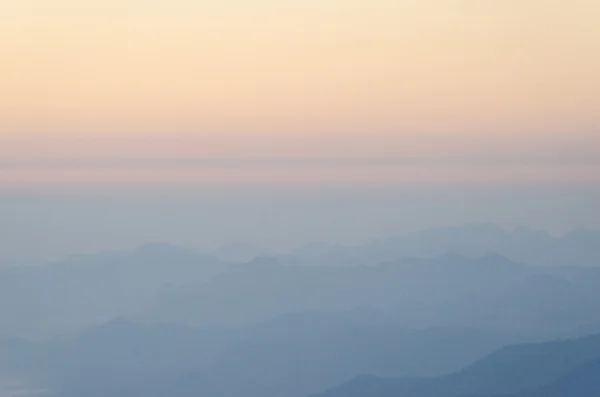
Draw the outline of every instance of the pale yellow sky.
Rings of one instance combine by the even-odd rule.
[[[543,157],[593,157],[600,147],[600,4],[597,0],[420,0],[215,0],[1,0],[0,9],[0,159],[6,160],[0,181],[49,180],[64,178],[38,164],[45,172],[19,169],[31,159],[50,157],[120,158],[124,157],[393,156],[453,158],[463,156]],[[414,180],[417,174],[408,177],[404,168],[397,178]],[[572,170],[571,180],[581,178],[582,170]],[[541,179],[552,178],[549,168]]]

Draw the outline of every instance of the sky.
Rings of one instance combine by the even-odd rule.
[[[105,228],[105,237],[82,233],[81,229],[101,228],[102,218],[80,225],[83,207],[117,220],[135,210],[140,198],[157,191],[178,199],[157,200],[148,214],[171,211],[171,205],[188,209],[173,217],[183,223],[196,199],[211,190],[213,223],[234,213],[249,221],[243,225],[234,222],[213,241],[222,241],[233,230],[247,230],[237,237],[249,239],[265,220],[256,214],[275,196],[282,213],[298,209],[290,190],[313,196],[298,213],[313,215],[315,224],[293,238],[281,238],[283,223],[255,239],[298,243],[320,230],[322,238],[341,235],[348,225],[323,232],[351,214],[360,213],[357,229],[386,231],[393,222],[369,213],[394,211],[394,200],[409,197],[413,206],[434,193],[439,202],[410,220],[391,217],[396,222],[421,228],[433,224],[427,213],[439,213],[439,223],[494,218],[507,224],[528,223],[559,230],[578,224],[600,225],[597,212],[588,204],[600,182],[600,5],[596,0],[224,0],[1,0],[0,5],[0,196],[5,243],[9,248],[38,233],[40,256],[133,243],[152,238],[195,241],[212,237],[197,225],[186,233],[160,233],[160,221],[150,227],[131,221],[127,239],[115,237],[119,222]],[[484,212],[470,211],[459,201],[449,208],[443,198],[470,191],[464,200],[479,200],[473,207],[485,209],[492,197],[506,197]],[[318,193],[350,204],[352,211],[318,206]],[[40,224],[65,231],[52,244]],[[553,212],[531,213],[530,195]],[[220,190],[236,204],[218,207]],[[255,208],[234,200],[249,197]],[[325,220],[324,211],[333,211],[338,218]],[[262,190],[262,201],[250,191]],[[382,207],[382,191],[388,192]]]
[[[181,0],[87,0],[4,0],[0,5],[0,54],[2,61],[0,108],[0,185],[27,187],[57,184],[97,183],[258,182],[361,180],[366,181],[464,180],[499,179],[596,180],[600,143],[600,5],[594,0],[559,1],[555,0],[423,0],[418,2],[395,0],[228,0],[216,2]],[[481,171],[481,161],[492,157],[505,166]],[[288,164],[289,157],[305,159],[302,166]],[[271,158],[267,165],[253,163],[256,158]],[[390,158],[385,167],[377,162],[383,157]],[[342,165],[330,160],[345,157]]]

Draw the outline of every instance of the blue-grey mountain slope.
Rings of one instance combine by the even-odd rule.
[[[542,394],[563,392],[570,387],[577,389],[579,387],[588,389],[598,383],[590,375],[597,368],[595,364],[588,368],[589,363],[596,363],[600,358],[600,334],[584,338],[543,343],[515,345],[500,350],[451,375],[434,378],[424,378],[384,379],[373,376],[362,376],[317,396],[322,397],[445,397],[515,395],[542,397],[557,397],[580,396],[576,394]],[[580,397],[589,397],[585,393]]]

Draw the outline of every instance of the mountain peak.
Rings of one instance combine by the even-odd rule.
[[[281,265],[279,261],[275,257],[263,255],[256,258],[249,262],[245,265],[246,267],[261,268],[267,269],[280,267]]]
[[[151,253],[156,254],[178,252],[191,252],[191,250],[186,248],[168,243],[162,242],[155,242],[151,243],[145,244],[134,250],[139,253]]]
[[[508,267],[513,267],[517,265],[514,261],[502,255],[495,252],[492,252],[487,254],[480,258],[480,259],[484,264],[488,265]]]

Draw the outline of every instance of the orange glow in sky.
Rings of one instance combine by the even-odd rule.
[[[82,180],[168,182],[184,180],[260,181],[347,180],[488,180],[476,163],[442,172],[439,163],[454,164],[458,158],[486,157],[515,158],[515,165],[494,170],[492,180],[597,180],[600,148],[600,3],[595,0],[474,0],[225,0],[221,1],[183,0],[4,0],[0,6],[0,185],[64,182],[78,183]],[[129,163],[114,164],[120,158],[209,158],[302,157],[426,158],[432,161],[425,174],[412,166],[396,166],[377,171],[348,166],[336,171],[311,164],[301,171],[277,164],[259,169],[244,167],[227,171],[197,167],[133,170]],[[79,159],[78,165],[47,166],[43,159]],[[98,158],[95,171],[80,161]],[[514,172],[522,162],[522,175]]]

